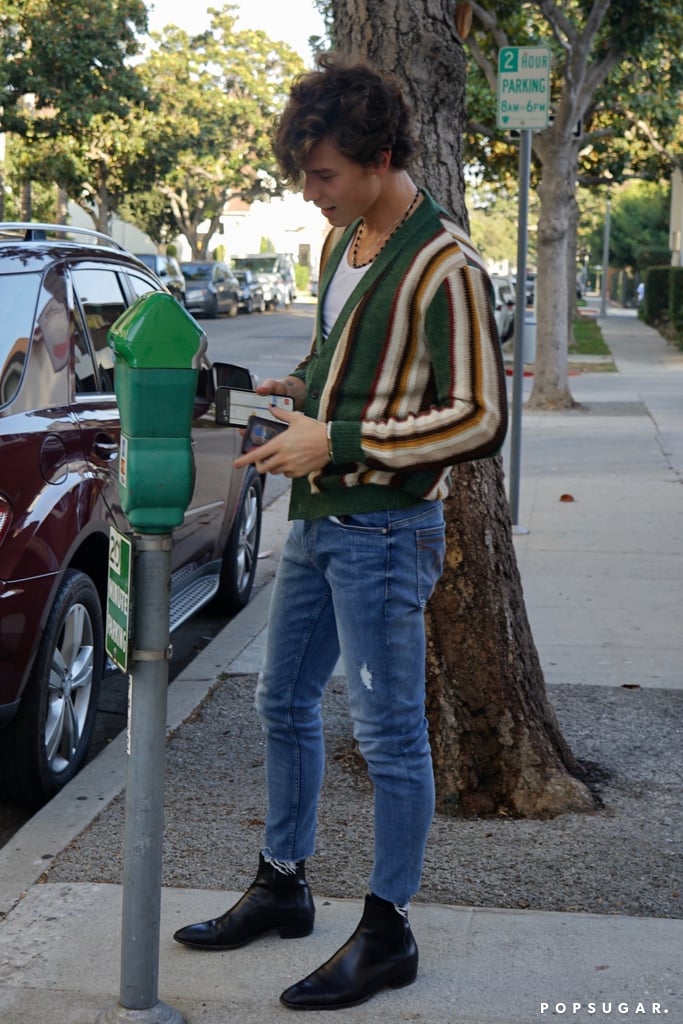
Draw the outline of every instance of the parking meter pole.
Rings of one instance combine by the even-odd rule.
[[[525,129],[520,132],[519,173],[519,195],[517,273],[515,315],[515,334],[510,441],[510,479],[509,500],[513,533],[524,534],[529,531],[519,524],[519,504],[521,461],[521,436],[523,401],[526,295],[528,204],[531,156],[531,130]]]
[[[134,535],[136,589],[134,611],[134,637],[138,638],[132,653],[129,711],[129,753],[126,798],[126,832],[123,889],[120,1000],[125,1008],[138,1010],[154,1008],[158,1001],[158,978],[160,925],[164,779],[167,708],[169,642],[169,590],[172,540],[170,535],[148,536]],[[163,1020],[181,1020],[180,1015],[163,1015]]]
[[[166,736],[169,643],[169,591],[172,539],[170,535],[134,535],[134,577],[136,581],[134,609],[134,644],[130,677],[128,751],[125,823],[125,844],[121,943],[120,1001],[97,1018],[97,1024],[184,1024],[179,1011],[158,1000],[164,781]]]

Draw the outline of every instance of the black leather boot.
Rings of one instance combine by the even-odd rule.
[[[305,862],[297,862],[296,874],[284,874],[271,865],[260,855],[258,872],[253,883],[236,904],[220,917],[181,928],[173,936],[175,940],[193,948],[215,951],[233,949],[243,946],[271,931],[278,931],[282,939],[308,936],[313,928],[315,910],[313,901],[305,876]]]
[[[407,919],[396,911],[393,905],[371,894],[366,897],[364,913],[356,930],[346,943],[323,965],[304,979],[286,990],[279,1000],[290,1009],[313,1010],[327,1010],[348,1008],[366,1001],[384,987],[399,988],[410,984],[416,979],[418,964],[418,950]]]

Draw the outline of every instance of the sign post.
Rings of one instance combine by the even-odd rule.
[[[550,77],[551,55],[548,47],[504,47],[499,51],[497,89],[497,126],[503,130],[520,130],[518,239],[513,388],[510,439],[510,490],[509,499],[513,531],[519,534],[528,532],[519,522],[519,492],[525,337],[526,286],[528,217],[528,201],[531,155],[531,130],[542,130],[548,126],[550,110]]]

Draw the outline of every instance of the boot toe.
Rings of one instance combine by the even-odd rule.
[[[230,948],[221,944],[221,938],[216,927],[216,920],[187,925],[176,931],[173,936],[174,940],[184,945],[195,948],[213,950],[218,950],[222,948]]]

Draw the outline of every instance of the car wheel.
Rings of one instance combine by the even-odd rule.
[[[253,300],[251,296],[245,302],[244,310],[246,314],[251,314],[253,311]]]
[[[237,298],[233,296],[230,301],[230,304],[228,310],[228,315],[231,319],[237,316],[239,308],[239,303]]]
[[[219,588],[213,603],[213,610],[221,614],[230,615],[234,614],[246,606],[250,598],[256,571],[260,540],[262,513],[262,481],[255,469],[251,466],[246,475],[239,506],[223,555]]]
[[[33,807],[40,807],[77,774],[86,759],[96,718],[103,665],[103,622],[99,595],[90,578],[80,571],[67,570],[50,614],[18,713],[2,738],[2,787],[8,789],[13,799]]]
[[[218,305],[217,298],[214,294],[207,307],[207,317],[210,319],[216,319],[218,311]]]
[[[257,308],[257,312],[262,313],[266,312],[266,303],[265,299],[262,295],[259,302]]]

